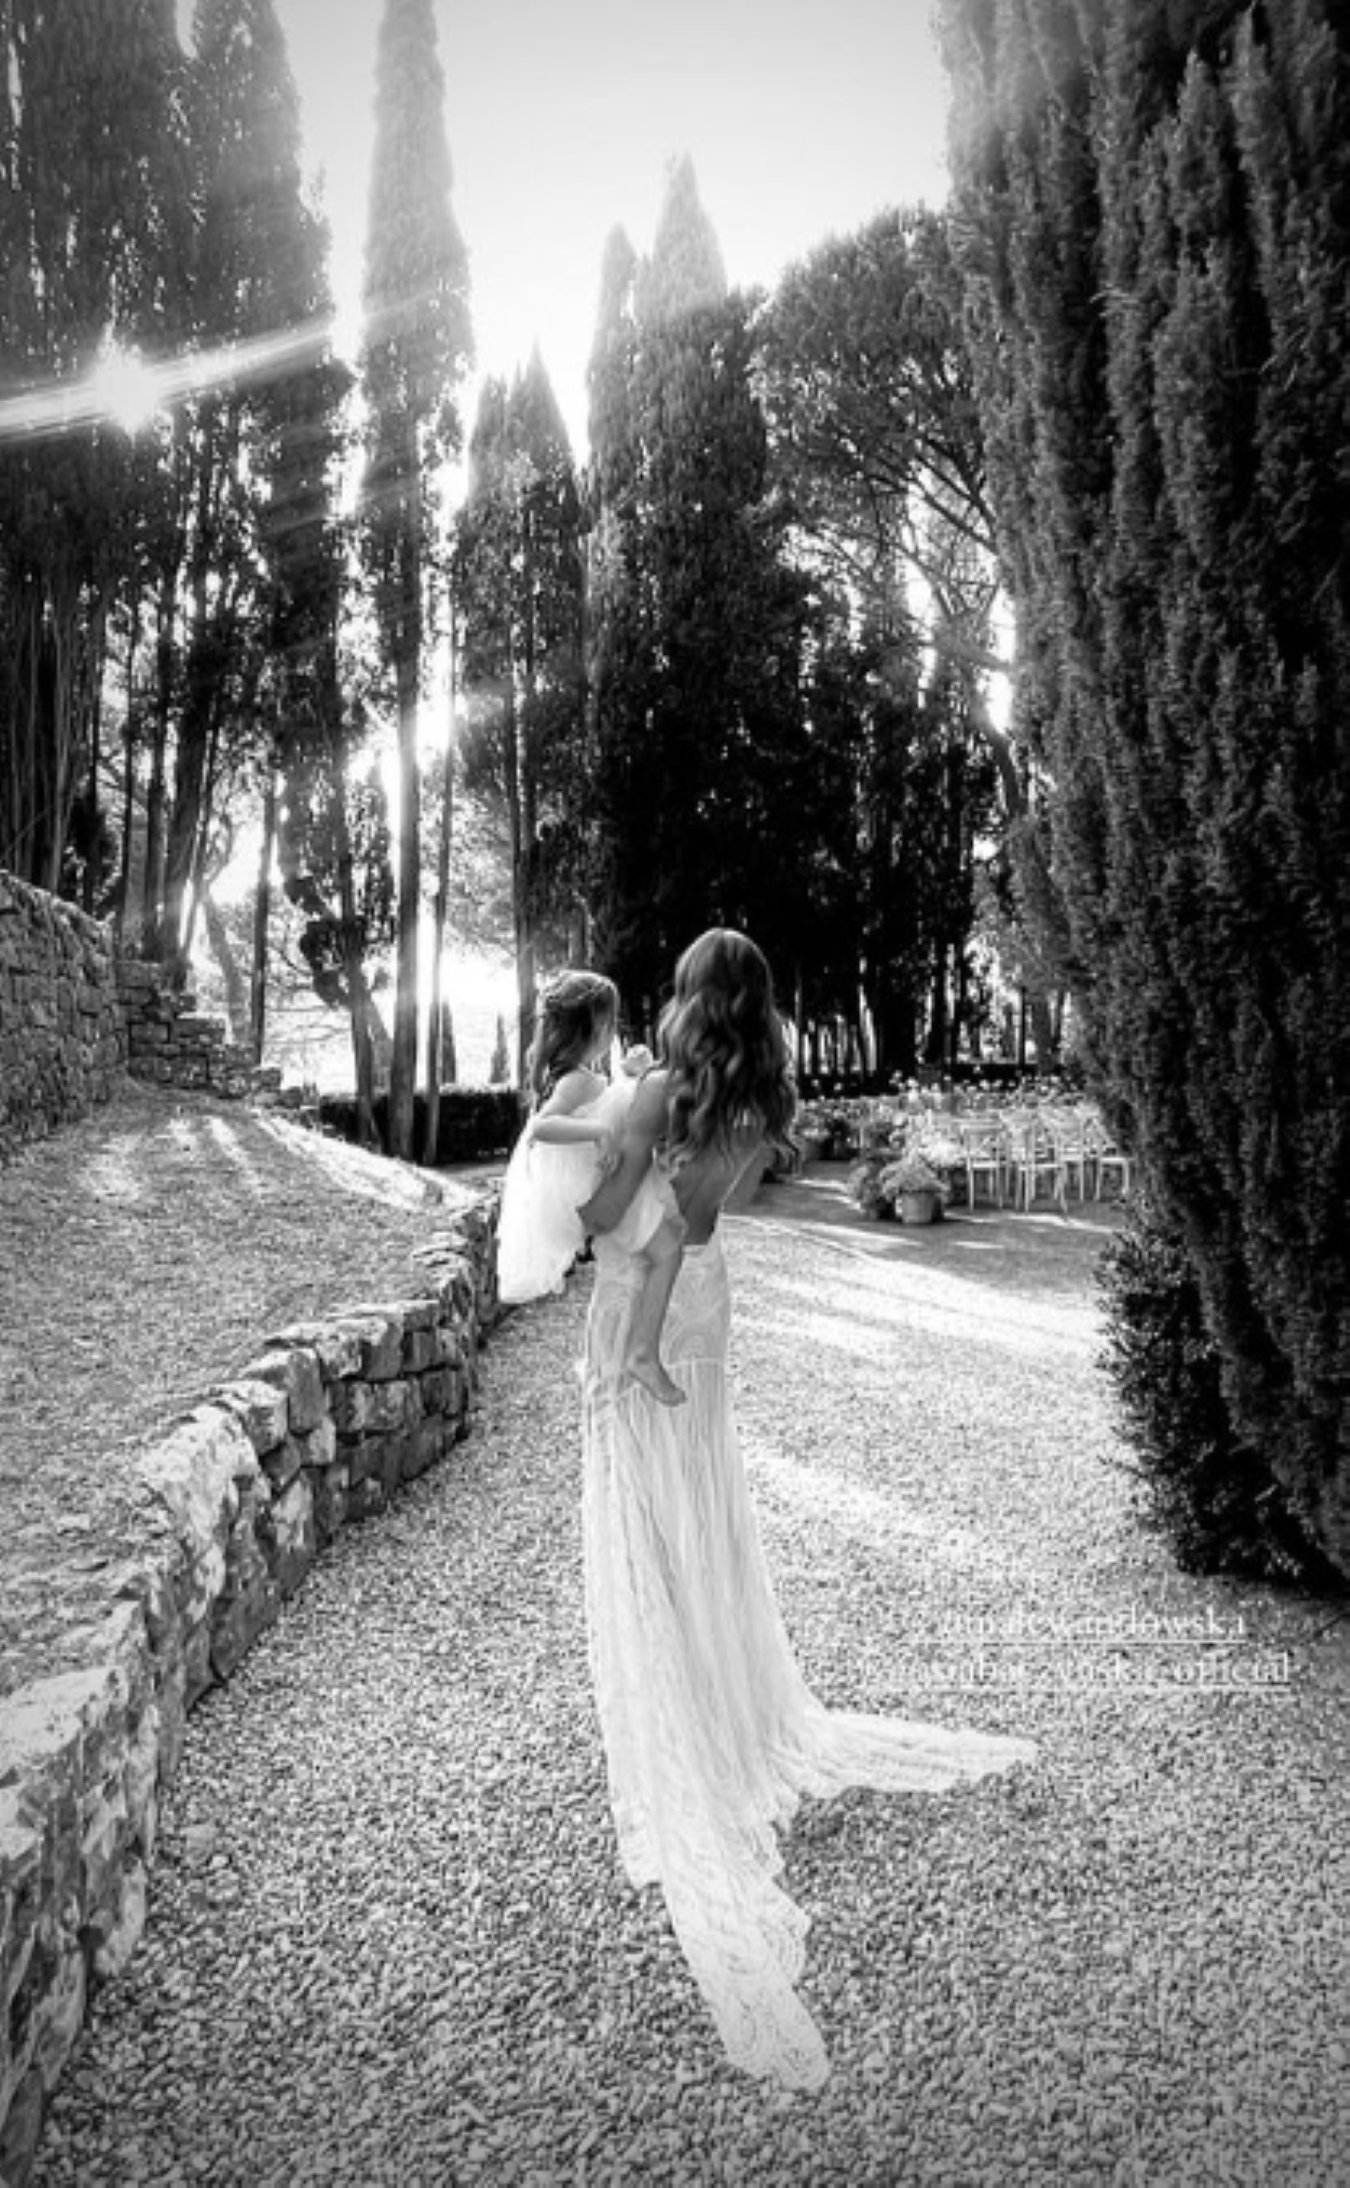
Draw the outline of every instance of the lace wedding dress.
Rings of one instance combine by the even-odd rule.
[[[596,1239],[596,1274],[584,1363],[584,1528],[589,1649],[620,1857],[632,1885],[660,1884],[675,1932],[733,2063],[754,2075],[776,2075],[784,2085],[814,2089],[829,2071],[821,2035],[797,1995],[808,1920],[782,1889],[778,1829],[790,1821],[802,1795],[830,1796],[852,1786],[932,1792],[1034,1759],[1030,1742],[825,1709],[808,1690],[794,1658],[766,1569],[737,1441],[725,1367],[730,1297],[717,1233],[707,1244],[688,1247],[665,1327],[661,1353],[688,1402],[665,1408],[620,1375],[626,1325],[642,1276],[610,1235]]]

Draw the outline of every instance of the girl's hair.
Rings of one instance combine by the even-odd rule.
[[[669,1072],[667,1162],[675,1168],[712,1146],[728,1149],[737,1126],[756,1124],[771,1147],[788,1156],[796,1151],[790,1128],[797,1103],[783,1027],[774,1003],[771,973],[763,954],[750,939],[734,930],[714,927],[692,943],[677,962],[673,996],[660,1016],[659,1053]]]
[[[553,976],[542,989],[536,1028],[527,1063],[529,1089],[535,1106],[541,1105],[567,1073],[583,1064],[592,1053],[606,1024],[617,1026],[619,993],[612,982],[602,975],[584,970],[569,970]]]

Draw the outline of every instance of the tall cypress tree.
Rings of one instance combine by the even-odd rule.
[[[539,954],[560,911],[563,925],[585,891],[585,850],[578,827],[583,720],[580,672],[582,604],[579,495],[566,429],[538,351],[508,390],[498,378],[485,381],[471,443],[468,491],[457,527],[456,584],[462,635],[462,684],[471,706],[465,773],[468,788],[487,798],[504,820],[518,986],[518,1066],[531,1046]]]
[[[79,409],[78,388],[110,347],[158,349],[186,195],[180,58],[170,0],[107,0],[102,8],[55,8],[38,0],[13,0],[0,17],[0,347],[7,397],[47,394],[64,382]],[[0,451],[0,862],[50,890],[66,885],[71,812],[77,795],[96,774],[99,699],[111,613],[135,586],[138,523],[148,499],[150,466],[121,426],[96,416],[59,433],[10,439]]]
[[[1289,0],[1278,8],[1110,0],[1092,15],[1064,0],[945,0],[948,47],[957,86],[954,213],[968,275],[1001,541],[1020,621],[1019,728],[1046,756],[1055,791],[1042,820],[1095,1081],[1137,1154],[1156,1219],[1176,1236],[1198,1291],[1252,1525],[1290,1523],[1350,1571],[1350,1256],[1341,1215],[1350,1186],[1350,747],[1350,568],[1344,520],[1350,305],[1350,26],[1330,0]]]
[[[622,287],[623,255],[611,251],[592,384],[593,413],[601,423],[596,459],[597,543],[604,557],[592,620],[598,828],[604,845],[600,948],[638,1024],[650,1024],[678,949],[702,926],[723,921],[773,936],[793,914],[785,879],[794,862],[801,800],[787,795],[793,752],[804,736],[800,680],[804,596],[781,553],[782,527],[767,503],[765,425],[751,385],[752,333],[748,299],[727,292],[721,258],[687,159],[673,168],[652,254]],[[616,367],[626,363],[631,381],[625,399],[618,397]]]
[[[461,440],[454,392],[471,358],[467,256],[451,210],[451,165],[444,124],[444,87],[432,0],[385,0],[378,45],[375,148],[364,284],[363,389],[369,417],[367,466],[363,486],[364,537],[383,655],[395,681],[399,751],[398,978],[390,1099],[390,1152],[412,1157],[417,1056],[421,848],[418,719],[427,636],[428,586],[433,566],[431,525],[437,473]]]
[[[188,111],[195,179],[193,248],[187,275],[191,345],[208,353],[236,345],[255,347],[247,375],[206,385],[181,407],[169,457],[179,505],[163,531],[159,617],[161,737],[172,719],[174,766],[166,838],[158,947],[185,970],[211,807],[231,745],[256,747],[270,604],[263,568],[275,559],[275,498],[293,464],[290,434],[303,431],[311,390],[295,391],[294,381],[328,371],[323,321],[329,309],[326,227],[305,201],[301,175],[299,101],[273,0],[197,0]]]

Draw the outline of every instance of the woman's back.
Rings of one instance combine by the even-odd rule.
[[[706,1242],[712,1234],[720,1212],[763,1147],[758,1129],[750,1127],[738,1130],[728,1151],[710,1148],[689,1160],[672,1175],[672,1184],[680,1211],[687,1225],[687,1244],[695,1246]]]
[[[762,1135],[757,1124],[748,1123],[735,1129],[728,1147],[712,1145],[685,1159],[670,1175],[678,1207],[687,1227],[687,1244],[694,1246],[706,1243],[715,1228],[717,1217],[762,1146]],[[658,1067],[645,1075],[640,1088],[643,1116],[654,1123],[659,1118],[658,1157],[668,1135],[670,1079],[668,1070]]]

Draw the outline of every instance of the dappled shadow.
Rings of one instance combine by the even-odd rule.
[[[844,1166],[815,1167],[802,1177],[765,1183],[745,1213],[751,1222],[779,1225],[834,1249],[958,1278],[963,1282],[1026,1298],[1059,1296],[1080,1306],[1093,1289],[1094,1271],[1103,1246],[1119,1226],[1120,1210],[1116,1203],[1070,1203],[1067,1216],[1046,1202],[1027,1211],[980,1206],[951,1208],[940,1223],[916,1228],[864,1216],[848,1196]]]

